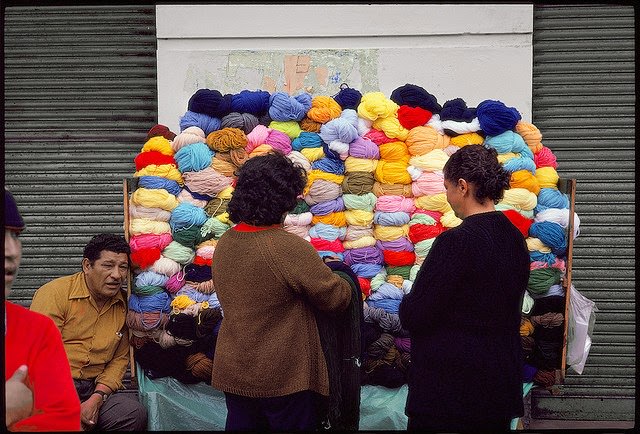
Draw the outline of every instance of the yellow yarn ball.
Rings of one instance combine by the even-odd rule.
[[[390,116],[386,117],[382,117],[378,118],[373,122],[372,126],[373,128],[384,132],[386,136],[393,139],[397,139],[402,141],[406,140],[409,133],[409,130],[402,126],[396,116]]]
[[[348,225],[359,226],[368,226],[372,224],[374,217],[374,213],[371,211],[356,209],[344,211],[345,218]]]
[[[300,152],[309,162],[313,162],[320,159],[325,158],[325,154],[322,147],[317,147],[313,148],[304,148],[300,150]]]
[[[426,171],[433,172],[438,171],[442,171],[449,157],[443,150],[439,149],[435,149],[423,155],[412,156],[408,164]]]
[[[389,142],[379,145],[380,160],[391,161],[401,161],[405,163],[408,163],[410,156],[408,151],[407,146],[403,141],[392,141],[394,142]]]
[[[357,109],[358,115],[362,118],[374,121],[380,117],[384,118],[396,114],[399,107],[395,102],[385,96],[385,94],[381,92],[366,92],[362,97]]]
[[[380,159],[374,173],[375,179],[381,183],[390,184],[404,184],[409,185],[412,181],[411,177],[407,170],[408,165],[404,162],[400,161],[392,161],[388,162]]]
[[[162,153],[163,155],[174,156],[174,151],[169,140],[162,136],[156,136],[151,138],[143,145],[142,152],[156,151]]]
[[[536,195],[538,195],[541,187],[540,186],[537,178],[529,171],[524,169],[516,171],[511,174],[510,183],[510,188],[524,188],[530,191]]]
[[[421,209],[440,212],[444,214],[445,213],[452,210],[452,209],[446,198],[446,193],[439,193],[434,195],[427,195],[416,197],[414,201],[416,207]]]
[[[350,156],[345,159],[344,163],[345,167],[345,172],[349,173],[352,172],[373,172],[376,168],[379,160],[353,157]]]
[[[545,166],[536,169],[535,177],[537,178],[540,188],[556,188],[559,180],[559,175],[553,167],[549,166]]]
[[[450,144],[459,147],[463,147],[468,145],[479,144],[484,144],[484,138],[476,132],[472,132],[470,133],[466,133],[450,138]]]
[[[533,210],[537,204],[537,195],[530,191],[524,188],[511,188],[504,191],[504,195],[502,200],[499,202],[506,204],[514,206],[516,210]]]

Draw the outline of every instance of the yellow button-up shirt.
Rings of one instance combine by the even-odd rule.
[[[96,383],[104,384],[114,391],[123,388],[122,380],[128,364],[129,342],[126,318],[127,305],[124,291],[120,292],[104,305],[100,311],[91,297],[82,271],[72,275],[59,278],[45,284],[35,292],[30,309],[51,317],[61,332],[64,345],[74,379],[95,379]]]

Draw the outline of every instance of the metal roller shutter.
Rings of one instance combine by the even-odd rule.
[[[579,6],[534,6],[533,59],[533,123],[542,131],[544,145],[550,148],[558,158],[558,173],[562,178],[577,178],[576,211],[580,219],[580,234],[574,243],[573,284],[581,293],[595,302],[598,308],[592,346],[582,375],[577,375],[570,370],[559,395],[536,389],[532,396],[532,416],[538,418],[600,420],[635,420],[635,76],[635,21],[633,6],[607,4]]]
[[[131,176],[135,169],[132,162],[146,140],[146,132],[157,120],[155,6],[94,6],[8,7],[4,9],[5,73],[5,184],[14,194],[28,227],[23,234],[23,258],[19,276],[9,298],[28,307],[35,289],[53,278],[79,271],[83,247],[92,235],[101,232],[123,233],[123,206],[122,179]]]

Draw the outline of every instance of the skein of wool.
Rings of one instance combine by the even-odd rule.
[[[530,226],[529,232],[530,236],[537,238],[545,245],[549,247],[554,254],[561,257],[566,252],[567,242],[564,228],[560,225],[554,222],[548,221],[541,221],[535,222]]]
[[[180,119],[180,128],[181,132],[185,131],[188,128],[194,126],[200,128],[204,132],[205,136],[214,131],[220,129],[221,125],[221,119],[214,117],[208,115],[191,111],[187,111]]]
[[[204,169],[196,172],[185,172],[183,175],[185,184],[191,192],[193,192],[210,196],[215,196],[225,188],[231,185],[233,181],[230,177],[224,175],[217,172],[212,167],[208,167]]]
[[[130,199],[133,204],[149,208],[159,208],[167,211],[171,211],[180,204],[174,195],[163,189],[151,189],[142,187],[138,187],[132,194]]]
[[[412,107],[420,107],[434,114],[439,114],[442,109],[442,107],[437,101],[436,97],[428,92],[423,87],[413,84],[408,83],[393,90],[390,96],[390,99],[399,105],[406,105]]]
[[[144,219],[152,220],[162,222],[168,222],[170,218],[171,212],[169,211],[158,208],[152,208],[141,206],[134,204],[130,203],[129,208],[129,214],[131,218]]]
[[[156,124],[148,130],[146,139],[148,140],[153,137],[160,136],[164,137],[168,140],[173,140],[176,134],[171,131],[167,126],[160,124]]]
[[[535,175],[541,188],[556,188],[559,180],[559,175],[553,167],[549,166],[546,166],[537,168]]]
[[[302,120],[311,107],[312,102],[312,98],[308,93],[304,92],[293,97],[285,92],[276,92],[270,95],[268,113],[272,120],[281,121],[287,121],[291,120],[298,121]]]
[[[169,156],[173,156],[174,152],[171,146],[171,142],[163,136],[156,136],[147,140],[143,146],[141,152],[147,152],[154,151]]]
[[[225,116],[221,120],[221,128],[236,128],[242,130],[246,134],[250,133],[259,123],[258,118],[254,115],[250,113],[231,112]]]
[[[412,128],[424,125],[431,119],[432,115],[430,111],[425,109],[421,107],[413,107],[406,105],[401,105],[398,109],[397,114],[398,120],[401,125],[408,130],[411,130]]]
[[[317,122],[325,123],[340,116],[343,109],[339,103],[334,98],[327,96],[316,96],[312,98],[311,106],[306,115],[309,118]]]
[[[210,166],[212,157],[216,154],[204,143],[200,141],[196,143],[190,144],[183,147],[177,151],[174,157],[179,170],[181,173],[198,171]]]
[[[303,132],[306,132],[319,133],[320,129],[323,124],[312,120],[306,116],[299,122],[300,127]]]
[[[344,84],[340,86],[340,90],[337,94],[333,96],[334,100],[340,105],[342,109],[351,109],[356,110],[361,101],[362,96],[361,92],[355,89],[349,87]]]
[[[246,136],[242,129],[228,127],[209,133],[206,138],[206,143],[213,151],[220,152],[228,152],[233,149],[242,148],[246,146],[248,141]]]
[[[174,138],[171,143],[171,146],[175,153],[181,149],[181,148],[190,144],[201,142],[205,142],[206,136],[204,132],[200,127],[194,126],[190,126],[185,129]]]
[[[172,195],[176,196],[180,193],[181,189],[180,185],[175,181],[160,177],[154,176],[142,176],[138,178],[138,187],[142,187],[150,189],[163,189]]]
[[[476,113],[482,129],[488,136],[496,136],[508,130],[512,130],[516,127],[517,122],[521,120],[521,116],[517,109],[511,107],[507,107],[503,102],[496,100],[485,100],[477,105]]]
[[[450,137],[439,133],[432,127],[427,125],[428,126],[418,126],[410,130],[405,140],[408,151],[411,155],[423,155],[435,149],[443,149],[450,144]]]
[[[236,94],[232,95],[231,102],[231,108],[232,112],[245,113],[251,114],[257,117],[265,114],[269,108],[270,93],[266,91],[260,90],[253,91],[247,90],[243,90]]]
[[[176,163],[173,154],[169,155],[161,153],[160,151],[144,151],[139,153],[134,159],[136,170],[139,171],[145,168],[150,165],[154,165],[158,166],[163,165],[175,165]]]
[[[273,121],[269,124],[269,128],[285,133],[289,138],[290,140],[294,140],[296,138],[302,133],[302,129],[300,127],[299,123],[296,121],[290,120],[292,121]]]
[[[542,135],[537,127],[531,123],[520,120],[516,124],[515,128],[516,132],[522,136],[530,150],[534,154],[538,153],[543,145],[541,144]]]
[[[373,121],[379,118],[384,118],[395,115],[399,107],[399,105],[392,100],[388,98],[381,92],[368,92],[362,95],[360,103],[357,108],[357,114],[361,117]]]
[[[553,222],[557,224],[566,229],[569,224],[569,218],[570,210],[567,208],[560,209],[556,208],[548,208],[542,211],[541,211],[536,214],[534,220],[537,222],[548,221]],[[580,220],[578,214],[574,212],[573,219],[573,237],[574,239],[579,235],[580,231]]]
[[[190,98],[188,102],[188,110],[198,113],[204,114],[216,118],[221,118],[230,113],[231,109],[232,95],[230,94],[223,95],[220,91],[208,89],[198,89]]]

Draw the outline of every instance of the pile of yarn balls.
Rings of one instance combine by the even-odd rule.
[[[531,259],[531,275],[522,308],[521,338],[524,352],[523,381],[551,387],[561,362],[566,291],[561,283],[566,271],[570,203],[568,195],[558,189],[557,161],[553,152],[542,144],[542,134],[533,124],[523,121],[518,110],[498,100],[486,100],[470,108],[461,97],[443,103],[419,85],[407,84],[396,88],[389,97],[380,92],[363,93],[344,84],[334,96],[243,90],[237,94],[223,94],[217,90],[199,89],[191,97],[176,134],[160,123],[149,130],[146,142],[135,159],[137,186],[129,201],[129,237],[135,271],[128,321],[138,362],[150,377],[174,376],[184,382],[210,381],[217,332],[224,317],[211,276],[212,257],[219,237],[233,226],[226,211],[240,166],[250,158],[277,150],[307,171],[308,181],[298,205],[284,218],[284,229],[310,242],[320,256],[337,256],[346,262],[358,277],[363,299],[365,353],[362,365],[362,383],[396,388],[406,383],[412,343],[397,314],[402,297],[411,291],[412,283],[436,236],[461,223],[446,200],[442,170],[450,155],[462,147],[476,143],[496,149],[500,163],[511,173],[510,187],[495,208],[503,212],[525,236]],[[573,239],[579,234],[579,217],[574,213]]]

